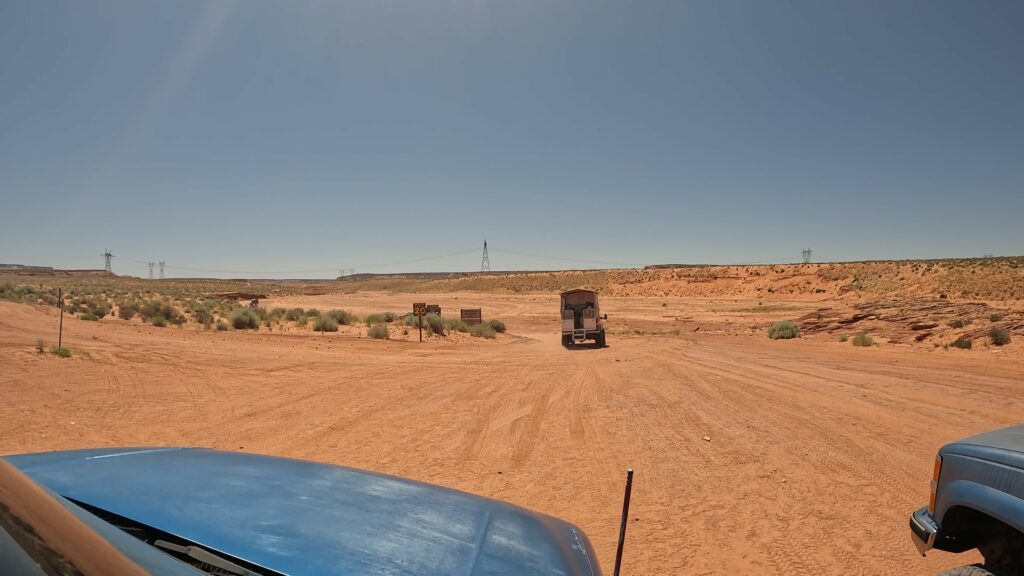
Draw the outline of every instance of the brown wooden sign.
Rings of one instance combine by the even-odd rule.
[[[416,316],[423,316],[427,314],[427,307],[426,303],[413,303],[413,314]]]
[[[482,309],[461,309],[461,320],[467,324],[482,324]]]
[[[441,312],[441,306],[434,304],[428,304],[426,307],[426,314],[434,314],[440,316]]]

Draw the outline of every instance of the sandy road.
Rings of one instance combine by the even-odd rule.
[[[159,329],[116,321],[66,323],[66,339],[81,354],[70,361],[33,353],[35,339],[51,333],[52,316],[30,307],[0,303],[0,453],[121,445],[195,445],[314,459],[406,476],[506,500],[576,522],[589,534],[607,571],[611,568],[625,468],[637,470],[624,569],[629,574],[926,574],[974,559],[935,554],[924,560],[915,554],[907,536],[906,514],[926,501],[931,463],[938,445],[969,433],[1019,422],[1024,414],[1024,365],[1017,356],[883,348],[866,350],[821,340],[771,342],[761,336],[687,331],[679,336],[610,338],[608,349],[562,350],[550,321],[548,297],[494,297],[490,302],[516,335],[493,342],[381,342],[342,336],[198,332],[186,329]],[[409,300],[405,295],[297,298],[283,304],[331,306],[340,299],[360,313]],[[660,301],[639,302],[632,308],[621,302],[615,312],[620,321],[638,323],[689,312],[684,301],[662,314]],[[486,298],[460,294],[460,303],[471,304]]]

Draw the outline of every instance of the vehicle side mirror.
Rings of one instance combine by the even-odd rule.
[[[607,314],[603,314],[605,315],[602,315],[602,319],[605,320],[609,319],[608,318]]]

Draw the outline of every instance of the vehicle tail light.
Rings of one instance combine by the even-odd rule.
[[[942,464],[941,456],[937,455],[934,464],[932,478],[930,485],[930,495],[928,508],[929,512],[934,514],[935,508],[936,493]]]

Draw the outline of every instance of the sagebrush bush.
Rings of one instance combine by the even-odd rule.
[[[193,317],[196,323],[209,327],[213,323],[214,317],[210,310],[203,307],[200,307],[193,310]]]
[[[389,339],[389,329],[387,324],[383,323],[377,323],[370,326],[367,333],[370,338],[381,339]]]
[[[966,325],[965,324],[962,320],[958,319],[956,319],[950,322],[949,321],[949,326],[957,329],[962,328]]]
[[[299,307],[288,309],[285,313],[285,319],[289,321],[296,321],[305,316],[305,311]]]
[[[496,339],[496,331],[487,323],[483,323],[476,325],[469,325],[469,333],[477,337],[481,337],[489,339]]]
[[[334,319],[326,315],[317,317],[312,330],[320,332],[337,332],[339,328],[338,322]]]
[[[781,321],[773,323],[768,329],[768,337],[771,339],[790,339],[798,337],[800,334],[799,326],[794,322],[790,320]]]
[[[165,327],[168,325],[168,321],[165,317],[161,315],[156,315],[151,320],[151,324],[155,327]]]
[[[445,333],[444,328],[444,320],[439,315],[433,314],[424,315],[424,323],[427,327],[430,333],[435,335],[444,336]]]
[[[82,320],[91,321],[98,321],[100,317],[91,312],[84,312],[78,317]]]
[[[1004,315],[996,313],[992,313],[989,318],[991,322],[997,322],[1002,320]]]
[[[330,318],[340,325],[350,325],[358,322],[358,318],[350,312],[346,310],[333,309],[324,314],[325,316]]]
[[[396,314],[392,312],[383,312],[371,314],[365,319],[365,323],[369,326],[374,324],[394,322],[397,318]]]
[[[1004,328],[994,327],[989,330],[988,335],[993,345],[1002,346],[1009,343],[1011,340],[1011,336],[1010,331]]]
[[[229,326],[226,322],[222,321],[217,321],[215,326],[217,331],[225,331],[229,330]]]
[[[445,327],[448,332],[456,331],[466,333],[470,332],[471,329],[470,326],[460,319],[450,318],[444,320]]]
[[[251,308],[237,308],[232,311],[230,316],[231,324],[235,329],[258,329],[260,324],[260,317]]]
[[[46,346],[46,342],[42,339],[38,339],[36,343],[36,348],[37,352],[41,354],[45,352]]]
[[[852,340],[852,344],[855,346],[865,347],[869,347],[874,345],[874,340],[865,330],[856,334]]]
[[[132,303],[125,302],[118,305],[118,317],[125,320],[129,320],[139,313],[140,307],[139,303],[131,302]]]
[[[506,332],[506,325],[500,320],[493,319],[487,322],[490,326],[495,332],[502,333]]]
[[[304,327],[308,325],[308,319],[310,318],[304,315],[299,317],[296,321],[296,325],[299,327]]]
[[[956,348],[965,349],[972,349],[972,342],[970,339],[960,336],[950,344],[952,346]]]
[[[320,311],[315,308],[311,308],[305,311],[305,313],[307,317],[316,317],[321,315]]]

